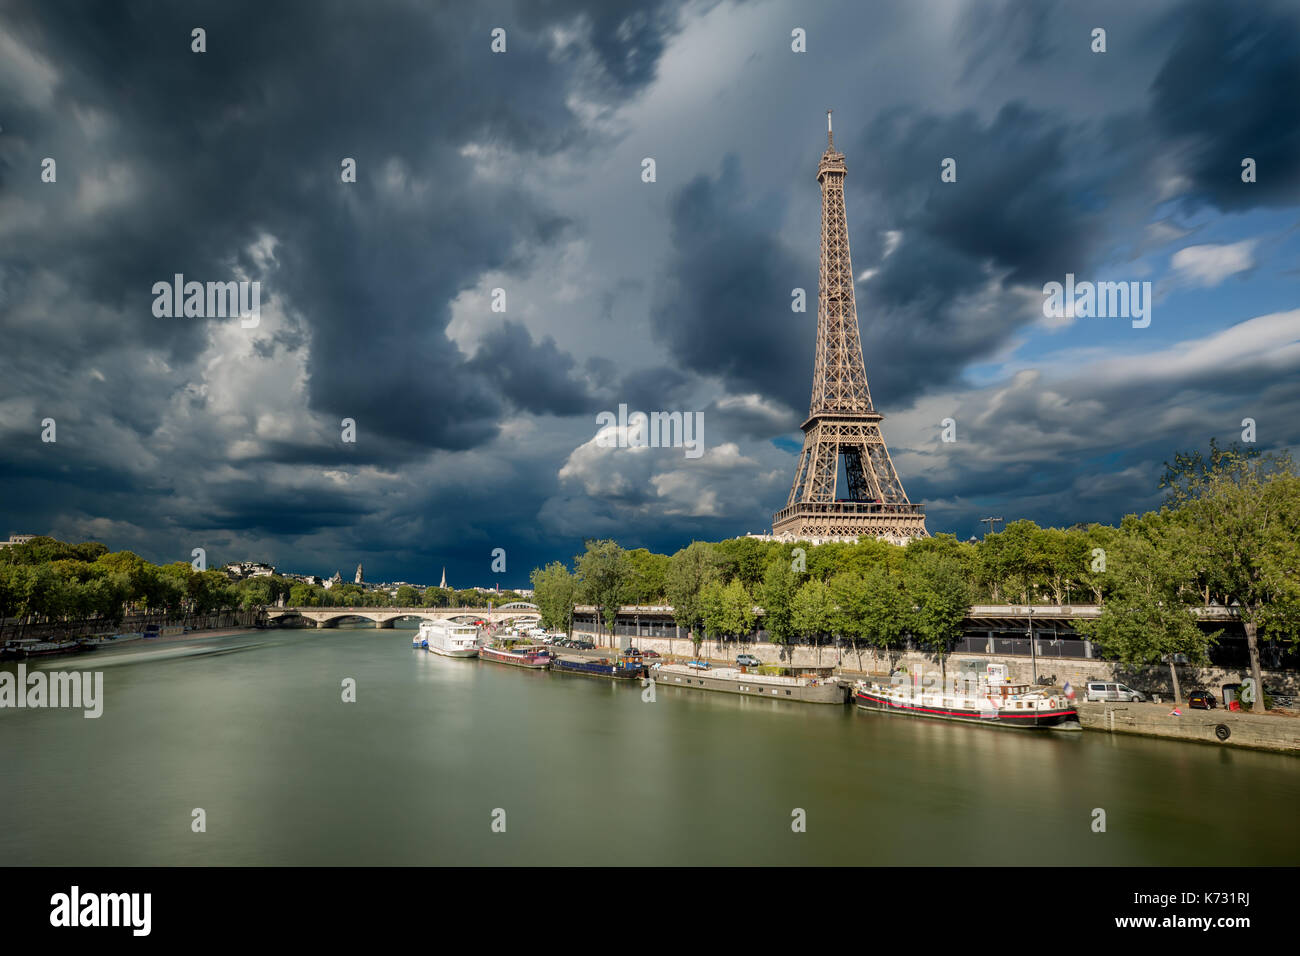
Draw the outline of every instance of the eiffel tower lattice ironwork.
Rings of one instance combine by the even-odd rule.
[[[817,177],[822,193],[821,244],[816,354],[809,418],[803,423],[804,443],[786,507],[773,516],[773,536],[785,539],[845,539],[873,537],[904,543],[911,538],[928,537],[923,505],[910,503],[893,465],[880,430],[882,415],[875,411],[868,388],[856,310],[843,186],[846,170],[844,155],[835,149],[828,110],[828,146],[819,163]],[[839,488],[839,464],[843,458],[846,489]]]

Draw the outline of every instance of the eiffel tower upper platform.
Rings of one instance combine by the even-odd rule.
[[[846,169],[844,155],[835,149],[828,110],[828,146],[819,163],[817,178],[822,190],[822,219],[816,355],[809,417],[803,424],[804,443],[787,505],[773,516],[773,537],[789,540],[849,540],[870,536],[900,543],[927,535],[923,505],[910,503],[894,468],[879,427],[883,417],[873,407],[867,382],[856,309],[843,185]],[[841,458],[845,467],[845,488],[838,487]]]

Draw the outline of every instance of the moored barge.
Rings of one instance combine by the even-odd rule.
[[[725,692],[750,697],[829,704],[845,704],[850,686],[834,677],[790,677],[749,673],[735,668],[718,668],[672,664],[656,664],[648,671],[658,685]]]
[[[511,647],[499,645],[481,647],[478,654],[481,659],[532,669],[545,669],[552,663],[552,657],[548,649],[541,645],[522,645]]]
[[[556,671],[623,680],[635,680],[646,676],[647,670],[643,661],[638,657],[624,657],[614,660],[608,658],[584,659],[556,657],[551,668]]]
[[[1080,730],[1081,726],[1076,709],[1064,693],[1008,680],[1006,665],[990,664],[983,678],[955,682],[951,689],[903,683],[856,682],[853,695],[856,705],[863,710],[1022,729]]]

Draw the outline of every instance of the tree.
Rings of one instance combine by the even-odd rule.
[[[275,602],[275,588],[271,578],[259,576],[240,582],[237,589],[241,594],[241,604],[246,609],[269,606]]]
[[[1071,597],[1072,588],[1081,582],[1090,565],[1090,548],[1087,536],[1083,531],[1052,528],[1038,529],[1037,540],[1037,550],[1040,557],[1037,569],[1040,583],[1051,592],[1057,605],[1062,605]]]
[[[321,601],[316,589],[310,585],[303,583],[296,583],[291,587],[287,603],[294,607],[309,607],[320,606]]]
[[[728,637],[740,638],[752,632],[755,619],[752,598],[742,582],[736,577],[724,586],[718,577],[707,584],[702,595],[702,603],[704,607],[704,627],[706,632],[716,638],[721,637],[724,641]]]
[[[575,564],[580,593],[585,601],[594,605],[599,619],[603,619],[610,632],[612,647],[617,616],[629,577],[630,565],[625,551],[612,539],[587,541],[585,553],[575,558]]]
[[[834,625],[836,609],[833,595],[827,584],[815,578],[804,583],[797,591],[792,603],[792,618],[796,631],[803,636],[811,638],[819,644],[822,637],[831,631]]]
[[[1046,564],[1039,528],[1033,521],[1021,520],[1008,524],[1003,531],[986,536],[979,547],[976,569],[979,579],[989,590],[992,601],[997,604],[1004,598],[1019,598],[1020,603],[1030,603],[1030,589],[1038,579]]]
[[[911,611],[906,616],[909,629],[918,642],[935,654],[941,665],[941,672],[946,672],[946,659],[953,643],[960,635],[963,622],[970,609],[970,589],[958,559],[951,555],[918,553],[915,559],[908,561],[905,602],[911,600]]]
[[[1204,663],[1209,644],[1218,636],[1201,630],[1189,605],[1197,596],[1185,586],[1191,571],[1191,550],[1187,530],[1167,521],[1164,528],[1133,528],[1134,532],[1114,541],[1107,557],[1107,572],[1112,580],[1099,618],[1076,625],[1081,631],[1132,669],[1161,661],[1168,662],[1175,703],[1181,702],[1181,690],[1176,667],[1177,655],[1184,655],[1193,663]]]
[[[884,568],[875,568],[864,575],[862,586],[862,628],[865,638],[878,649],[885,650],[896,647],[902,640],[907,629],[910,606],[902,588],[903,575],[892,573]]]
[[[653,553],[644,548],[627,551],[629,566],[628,582],[623,604],[652,605],[661,603],[664,597],[665,579],[670,561],[669,556]]]
[[[553,631],[562,630],[571,634],[573,611],[578,584],[577,580],[561,562],[555,561],[542,568],[534,569],[529,576],[534,592],[533,602],[538,605],[543,627]]]
[[[756,588],[762,580],[773,547],[771,543],[750,537],[727,539],[713,546],[719,560],[719,571],[724,579],[738,578],[746,588]]]
[[[429,587],[424,592],[422,602],[423,606],[428,607],[450,607],[451,592],[447,589],[439,587]]]
[[[699,632],[703,625],[704,613],[702,595],[708,585],[720,577],[718,556],[710,544],[696,541],[672,556],[665,579],[666,597],[674,609],[674,618],[677,625],[687,629],[697,654],[700,641]]]
[[[860,642],[866,639],[866,600],[864,575],[855,571],[837,573],[827,582],[836,608],[831,629],[856,651]]]
[[[413,586],[407,585],[403,585],[397,588],[394,600],[396,607],[414,607],[420,605],[421,597],[419,590]]]
[[[1300,634],[1300,489],[1300,482],[1289,454],[1263,454],[1233,446],[1223,450],[1212,440],[1208,458],[1198,452],[1177,454],[1161,481],[1180,520],[1188,528],[1191,562],[1205,588],[1222,596],[1224,605],[1235,606],[1246,635],[1252,677],[1257,688],[1262,688],[1258,630],[1263,627],[1269,639],[1289,638],[1293,643]],[[1252,709],[1257,713],[1264,711],[1263,694],[1256,694]]]
[[[757,600],[764,610],[763,626],[772,642],[787,646],[787,655],[796,635],[792,614],[792,602],[799,586],[799,574],[793,570],[791,559],[781,553],[772,559],[765,570],[762,581],[757,591]]]

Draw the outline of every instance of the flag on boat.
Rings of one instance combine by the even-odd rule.
[[[1067,681],[1063,686],[1064,696],[1068,699],[1073,700],[1075,697],[1075,692],[1071,684]]]

